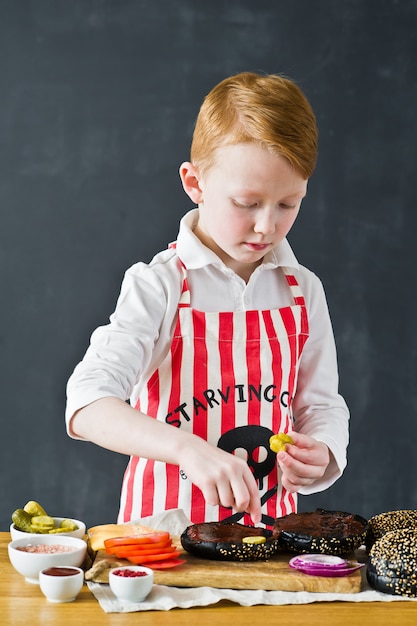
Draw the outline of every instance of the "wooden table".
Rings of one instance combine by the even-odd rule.
[[[374,624],[378,626],[404,626],[417,624],[417,602],[405,601],[370,603],[328,602],[299,605],[242,607],[228,602],[224,602],[208,607],[122,614],[105,613],[86,585],[75,602],[64,604],[49,603],[42,594],[38,586],[26,582],[23,577],[16,572],[9,561],[6,547],[11,538],[9,532],[0,532],[0,622],[1,626],[91,626],[123,626],[127,625],[154,626],[215,626],[270,626],[280,623],[286,626],[364,626]]]

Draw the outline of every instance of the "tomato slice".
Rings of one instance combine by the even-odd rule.
[[[173,568],[183,564],[187,562],[183,559],[174,558],[172,559],[163,561],[153,562],[147,562],[146,566],[152,569],[160,570],[164,569]]]
[[[115,538],[106,539],[104,542],[105,548],[109,547],[125,545],[131,545],[155,543],[166,541],[170,539],[170,533],[166,531],[155,531],[157,532],[137,535],[114,537]]]
[[[122,547],[118,549],[112,553],[119,558],[125,558],[145,556],[151,555],[168,554],[175,552],[178,550],[175,546],[169,546],[164,548],[150,549],[142,549],[138,548],[134,550],[126,550]]]
[[[154,562],[163,561],[176,558],[182,554],[182,550],[176,550],[169,553],[161,553],[159,554],[130,556],[126,557],[130,562],[137,564],[142,564],[150,562]]]
[[[161,551],[166,548],[170,547],[172,543],[172,539],[168,539],[170,540],[164,541],[145,544],[132,544],[122,545],[106,546],[106,552],[121,557],[121,552],[126,553],[134,553],[139,552],[143,550],[155,550],[155,552]]]

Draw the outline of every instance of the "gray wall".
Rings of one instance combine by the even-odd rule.
[[[348,469],[342,479],[327,492],[300,500],[302,511],[321,506],[371,515],[396,508],[417,508],[417,380],[416,216],[417,4],[416,0],[210,0],[70,0],[0,0],[0,274],[2,298],[0,312],[1,392],[0,488],[0,530],[8,529],[11,512],[31,498],[41,501],[51,514],[77,516],[91,525],[115,520],[125,458],[88,444],[69,440],[64,429],[65,384],[72,370],[85,351],[92,329],[106,322],[114,307],[124,270],[136,260],[148,260],[176,236],[178,220],[191,205],[180,187],[178,164],[187,159],[193,124],[202,98],[213,85],[227,75],[244,70],[286,73],[302,86],[316,111],[320,130],[320,158],[304,207],[290,238],[300,261],[321,275],[327,292],[339,353],[341,387],[352,412]]]

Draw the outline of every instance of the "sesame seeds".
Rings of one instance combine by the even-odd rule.
[[[368,582],[376,589],[382,592],[394,595],[401,595],[411,597],[417,597],[417,527],[412,528],[403,528],[386,532],[383,536],[375,542],[370,550],[367,574]]]
[[[398,510],[381,513],[373,517],[369,520],[369,524],[365,542],[366,546],[368,552],[376,541],[384,536],[387,532],[398,530],[405,528],[417,528],[417,510],[407,510]]]

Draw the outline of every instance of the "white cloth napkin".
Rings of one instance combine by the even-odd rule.
[[[401,596],[394,596],[373,590],[368,584],[363,567],[362,572],[362,592],[350,594],[250,590],[221,589],[208,587],[188,588],[180,588],[161,585],[154,585],[152,591],[142,603],[132,603],[120,600],[114,596],[108,584],[95,583],[88,581],[87,585],[106,613],[116,612],[121,613],[155,610],[167,611],[173,608],[188,608],[213,605],[222,600],[228,600],[243,606],[267,605],[306,604],[316,602],[335,601],[358,602],[372,602],[413,601],[417,600]],[[187,526],[191,524],[182,510],[176,509],[151,517],[137,520],[137,523],[165,530],[174,535],[180,535]]]

